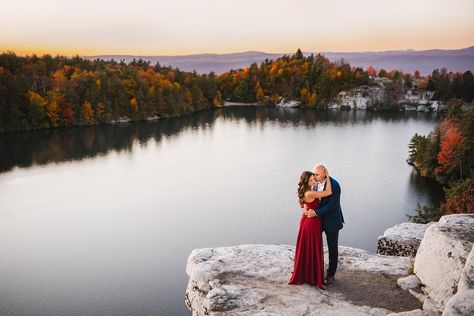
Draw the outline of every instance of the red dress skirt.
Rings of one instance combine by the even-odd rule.
[[[305,283],[322,288],[324,273],[324,262],[322,236],[322,226],[321,219],[318,217],[309,218],[303,214],[300,223],[295,252],[294,268],[292,274],[289,284],[301,284]],[[315,199],[314,201],[306,204],[308,209],[312,209],[316,210],[319,204],[319,199]]]

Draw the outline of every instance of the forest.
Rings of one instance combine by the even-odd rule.
[[[445,201],[439,209],[420,206],[414,220],[420,222],[428,222],[437,219],[444,214],[461,213],[474,213],[474,107],[463,110],[460,104],[453,104],[435,130],[426,136],[415,134],[411,140],[409,147],[410,152],[409,161],[419,171],[422,176],[430,178],[443,185],[445,193]]]
[[[342,91],[371,84],[374,76],[385,77],[391,79],[390,91],[401,91],[400,86],[410,87],[413,79],[420,79],[419,73],[407,74],[397,70],[388,71],[381,69],[353,67],[343,60],[331,62],[321,54],[306,56],[298,49],[296,53],[273,60],[266,60],[259,64],[255,63],[243,69],[231,70],[219,75],[214,73],[202,74],[181,71],[171,67],[163,67],[158,63],[154,65],[139,59],[127,64],[122,61],[89,60],[76,56],[72,58],[48,55],[19,57],[13,51],[0,54],[0,132],[6,132],[56,127],[92,125],[122,121],[133,121],[178,116],[222,106],[224,101],[229,101],[275,105],[283,98],[300,101],[303,108],[324,108]],[[474,78],[471,72],[455,73],[442,69],[433,71],[432,75],[425,78],[422,88],[435,91],[435,99],[449,101],[472,102],[474,90]],[[393,107],[382,107],[382,109],[397,109]]]

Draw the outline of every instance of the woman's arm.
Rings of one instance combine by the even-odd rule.
[[[331,182],[329,177],[328,175],[326,182],[326,187],[324,191],[309,191],[305,192],[305,198],[309,200],[313,200],[317,198],[321,198],[326,197],[332,195],[332,187]]]

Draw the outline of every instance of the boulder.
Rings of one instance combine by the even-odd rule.
[[[443,316],[451,316],[470,315],[474,315],[474,246],[469,255],[466,263],[461,273],[461,276],[457,288],[457,292],[454,296],[450,298],[443,312]]]
[[[424,237],[420,245],[415,259],[414,272],[423,284],[423,290],[428,295],[423,305],[423,310],[435,310],[442,311],[450,298],[456,293],[461,275],[461,272],[466,264],[470,252],[474,242],[474,236],[472,229],[474,226],[474,214],[456,214],[452,215],[443,216],[438,223],[433,224],[427,227]]]
[[[334,287],[326,291],[307,285],[288,285],[294,261],[294,246],[282,245],[242,245],[229,247],[194,249],[188,259],[186,271],[189,276],[189,281],[185,297],[185,302],[195,315],[220,315],[224,314],[235,315],[388,315],[392,310],[352,302],[336,291],[338,281],[358,293],[360,284],[352,279],[342,280],[344,273],[353,272],[355,277],[366,276],[369,288],[377,288],[379,278],[387,278],[396,285],[395,281],[398,276],[405,275],[412,269],[412,261],[407,257],[397,257],[376,255],[363,250],[347,247],[339,247],[339,266]],[[372,296],[368,294],[367,302],[379,303]],[[387,287],[384,283],[381,287]]]
[[[474,289],[462,292],[455,295],[448,301],[442,315],[445,316],[470,316],[474,315]]]
[[[458,293],[461,292],[470,290],[474,289],[474,245],[471,249],[471,250],[467,259],[467,261],[461,273],[461,276],[458,285]]]
[[[414,257],[423,238],[427,225],[428,224],[404,223],[389,228],[378,238],[377,247],[377,253],[379,254],[397,256],[410,256]]]
[[[421,288],[421,282],[417,276],[413,274],[406,277],[399,278],[397,281],[397,284],[404,290],[415,290],[415,291]]]

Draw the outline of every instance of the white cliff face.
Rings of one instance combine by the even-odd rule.
[[[427,228],[423,239],[420,245],[416,256],[414,268],[415,273],[424,285],[424,290],[428,296],[424,302],[423,309],[428,310],[438,310],[442,311],[450,298],[456,293],[463,268],[464,268],[474,243],[474,235],[473,231],[474,223],[474,214],[458,214],[454,215],[443,216],[438,223],[432,225]]]
[[[457,292],[454,296],[449,299],[443,312],[443,316],[453,316],[470,315],[474,315],[474,247],[473,247],[467,259],[467,261],[462,271],[461,272],[461,276],[457,288]]]
[[[278,103],[277,102],[276,106],[289,108],[298,107],[302,104],[300,103],[302,102],[293,100],[288,101],[284,99],[283,99]]]
[[[297,286],[287,285],[293,268],[294,246],[282,245],[242,245],[230,247],[197,249],[189,255],[186,271],[189,276],[189,281],[186,293],[186,304],[193,311],[193,315],[218,315],[222,313],[232,315],[386,315],[391,312],[385,309],[366,306],[357,306],[346,300],[339,294],[328,291],[323,291],[308,285]],[[374,274],[400,275],[407,274],[411,267],[411,260],[406,257],[379,256],[363,250],[347,247],[340,247],[340,263],[338,271],[366,271]]]
[[[398,256],[415,256],[420,243],[423,238],[427,225],[428,224],[407,223],[403,223],[389,228],[378,238],[377,249],[378,254]]]
[[[461,273],[461,276],[458,285],[458,293],[474,289],[474,246],[471,250],[466,263]]]

